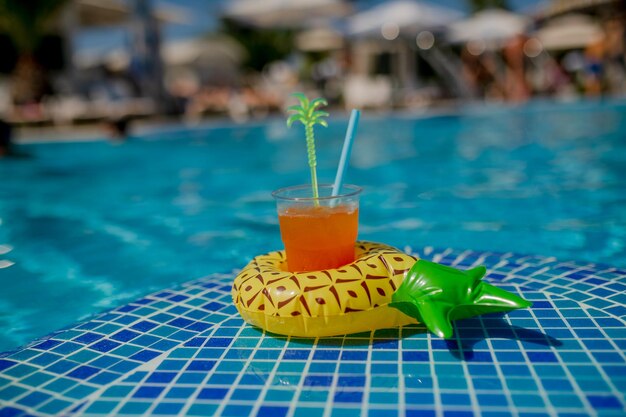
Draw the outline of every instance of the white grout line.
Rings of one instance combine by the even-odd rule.
[[[579,339],[576,333],[559,309],[555,308],[555,310],[563,321],[568,329],[576,338],[580,343],[582,350],[590,359],[594,366],[601,375],[605,383],[611,387],[611,390],[618,398],[623,396],[615,386],[610,378],[606,374],[604,370],[584,343],[582,339]],[[572,375],[567,366],[558,352],[554,352],[569,379],[572,383],[574,389],[584,405],[588,413],[592,414],[596,414],[596,411],[591,406],[583,392],[578,385],[576,380]],[[624,352],[614,344],[613,345],[624,359]],[[596,329],[600,329],[606,338],[606,340],[610,340],[607,335],[603,331],[599,325]],[[588,318],[595,322],[594,318],[588,314],[587,317]],[[538,326],[543,329],[540,323],[538,322]],[[587,311],[581,306],[582,309],[587,313]]]
[[[426,330],[426,337],[427,349],[429,357],[429,363],[430,377],[432,381],[433,391],[433,406],[437,417],[442,417],[444,412],[443,407],[441,401],[441,390],[440,392],[435,366],[435,362],[433,354],[432,343],[433,338],[432,333]]]
[[[497,375],[503,386],[503,392],[506,398],[509,405],[509,408],[513,417],[519,417],[519,412],[514,403],[512,397],[511,391],[506,383],[506,379],[504,374],[501,368],[501,364],[497,359],[496,351],[493,347],[492,341],[489,337],[489,335],[484,325],[483,317],[478,316],[482,329],[485,342],[486,341],[489,351],[492,356],[494,366],[496,370]],[[505,320],[509,318],[506,316]],[[518,295],[520,292],[518,289]]]
[[[373,348],[375,331],[370,331],[369,338],[367,358],[364,375],[365,377],[365,385],[363,391],[363,395],[361,405],[361,417],[367,417],[368,413],[368,409],[370,392],[370,388],[372,381],[372,359],[374,350]],[[399,341],[397,345],[400,345]],[[399,373],[401,374],[401,370]]]
[[[193,402],[189,401],[190,398],[196,398],[198,394],[206,385],[206,381],[215,373],[221,362],[229,351],[233,346],[231,345],[223,351],[218,360],[212,358],[206,360],[215,360],[216,364],[203,381],[202,383],[192,385],[195,389],[194,393],[185,401],[185,405],[181,409],[178,415],[185,416]],[[233,383],[230,387],[224,399],[222,400],[218,409],[221,412],[228,403],[228,399],[232,395],[233,391],[237,384]],[[236,339],[247,326],[245,322],[244,322],[237,332],[237,334],[232,337],[233,343]],[[245,370],[254,354],[252,352],[245,363],[243,370]],[[231,315],[229,319],[239,316],[237,312],[236,314]],[[194,358],[197,357],[197,354],[202,351],[202,347],[200,347]],[[244,373],[240,373],[237,379],[239,381]],[[261,343],[262,338],[261,337],[257,345]],[[216,329],[221,328],[217,324]],[[216,410],[215,414],[219,415],[218,411]]]
[[[284,354],[288,347],[292,338],[288,337],[280,351],[280,353],[268,375],[267,379],[259,394],[252,411],[251,411],[250,415],[255,415],[263,404],[264,397],[268,394],[267,393],[273,385],[274,377],[275,379],[279,366],[280,368],[280,360]],[[267,338],[272,338],[264,332],[260,340],[263,340]],[[258,350],[258,346],[254,348],[254,355]],[[301,377],[301,381],[299,381],[299,386],[303,381],[303,374]],[[293,404],[290,401],[290,409]],[[312,358],[313,355],[311,351],[310,357]]]
[[[103,385],[97,390],[82,399],[68,399],[69,403],[73,401],[71,405],[62,410],[59,414],[69,414],[71,410],[80,404],[84,404],[81,413],[96,400],[99,399],[103,392],[112,386],[138,371],[141,368],[153,366],[157,363],[160,363],[169,356],[171,352],[182,346],[187,341],[181,341],[170,339],[166,336],[161,336],[163,340],[169,340],[178,344],[149,361],[134,368],[121,375],[115,380]],[[198,293],[184,300],[172,303],[168,308],[183,305],[191,299],[200,298],[202,293]],[[140,319],[147,320],[155,314],[165,313],[163,310],[155,310],[155,313],[145,316],[135,316],[131,312],[125,313]],[[180,289],[165,289],[145,296],[143,299],[167,290],[175,292],[180,291]],[[132,327],[137,320],[122,326],[116,332]],[[230,317],[225,315],[225,319],[218,323],[211,323],[212,328],[220,327],[218,325]],[[201,309],[200,306],[188,306],[192,309]],[[110,311],[101,313],[104,314],[115,313],[115,309]],[[136,346],[146,350],[149,346]],[[103,337],[108,338],[113,334],[108,334]],[[215,312],[214,314],[224,315],[223,313]],[[87,350],[87,344],[82,350]],[[121,361],[129,358],[120,358]],[[103,322],[104,325],[110,322]],[[140,308],[147,307],[142,305]],[[120,408],[119,404],[116,408]],[[184,295],[189,295],[185,292]],[[179,316],[184,318],[184,315]],[[59,378],[63,376],[59,375]]]
[[[474,387],[472,378],[471,378],[467,362],[464,358],[459,360],[460,363],[463,369],[464,376],[467,383],[467,389],[470,399],[472,411],[475,416],[481,416],[481,409],[478,402],[476,391]],[[459,334],[458,328],[456,328],[455,335],[455,339],[457,343],[457,347],[459,348],[460,354],[464,356],[464,351],[463,347],[462,340]],[[441,411],[438,411],[437,417],[443,417]],[[431,336],[429,332],[429,342]],[[431,371],[433,376],[436,374]],[[430,342],[429,347],[430,349]]]

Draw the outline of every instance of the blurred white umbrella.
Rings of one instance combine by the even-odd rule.
[[[395,0],[397,1],[386,2],[357,14],[348,19],[348,33],[352,35],[382,35],[386,38],[395,33],[395,37],[400,32],[409,32],[414,36],[418,31],[443,27],[462,17],[460,12],[450,8],[407,0]]]
[[[448,39],[453,42],[476,42],[495,43],[504,41],[524,32],[530,21],[529,17],[499,9],[489,9],[477,13],[473,16],[467,19],[451,24],[449,28]]]
[[[564,16],[551,21],[544,27],[535,32],[534,35],[540,42],[543,48],[547,50],[563,50],[583,48],[592,43],[603,39],[604,33],[600,25],[590,17],[585,15],[576,14]]]
[[[229,2],[222,14],[227,17],[261,27],[298,27],[305,26],[312,20],[323,18],[341,17],[347,15],[351,10],[351,6],[344,0],[234,0]]]
[[[239,43],[230,37],[223,36],[204,39],[195,39],[174,41],[166,43],[162,49],[162,57],[166,65],[171,66],[181,66],[195,64],[203,65],[204,64],[239,64],[245,58],[245,51]]]
[[[343,46],[344,41],[341,33],[329,27],[316,27],[305,31],[298,34],[296,38],[296,45],[300,51],[327,51],[339,49]]]

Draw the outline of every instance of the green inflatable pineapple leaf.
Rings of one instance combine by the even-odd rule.
[[[399,288],[392,296],[392,301],[389,305],[425,324],[428,329],[440,337],[449,338],[453,335],[452,321],[483,314],[510,311],[516,309],[530,307],[532,303],[516,295],[482,281],[486,271],[485,267],[481,266],[465,271],[423,260],[418,260],[410,270]]]
[[[290,127],[295,122],[300,122],[305,128],[305,132],[307,147],[308,161],[311,172],[311,180],[313,197],[317,206],[319,195],[316,170],[316,160],[314,134],[313,127],[317,124],[327,127],[327,122],[323,119],[330,115],[326,112],[317,109],[321,106],[325,106],[329,103],[323,98],[317,98],[310,101],[303,93],[296,92],[291,95],[298,99],[299,104],[288,107],[288,112],[291,113],[287,120],[287,126]]]

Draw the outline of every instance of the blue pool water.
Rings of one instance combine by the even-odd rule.
[[[244,266],[253,255],[281,247],[271,190],[307,181],[308,173],[304,143],[299,129],[287,129],[281,118],[258,124],[162,128],[142,133],[139,137],[118,147],[107,142],[36,144],[22,146],[33,158],[0,161],[0,335],[0,351],[10,349],[96,312],[113,307],[154,290],[216,272],[227,272]],[[556,257],[626,266],[626,103],[584,103],[570,104],[535,103],[521,108],[467,108],[453,114],[429,117],[364,115],[346,180],[364,187],[361,205],[360,237],[403,247],[433,246],[551,255]],[[318,131],[319,179],[332,180],[348,120],[331,118],[329,128]]]

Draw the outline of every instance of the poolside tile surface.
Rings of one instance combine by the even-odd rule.
[[[316,340],[268,335],[244,323],[231,302],[230,291],[233,275],[217,274],[148,296],[37,341],[14,352],[0,353],[0,416],[117,416],[121,415],[198,416],[373,416],[604,416],[626,416],[626,271],[604,265],[559,261],[547,257],[424,248],[416,253],[421,257],[465,269],[482,263],[488,267],[487,280],[534,301],[533,308],[502,315],[489,315],[456,322],[453,340],[440,340],[418,325]]]

